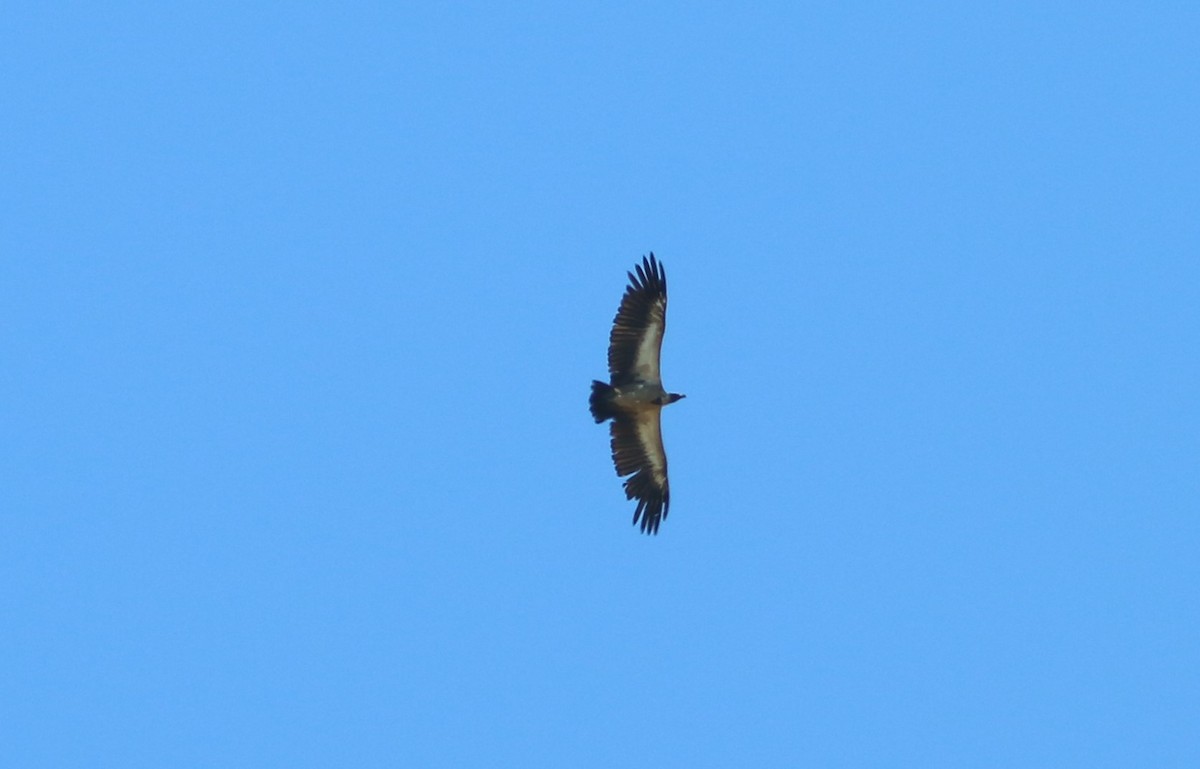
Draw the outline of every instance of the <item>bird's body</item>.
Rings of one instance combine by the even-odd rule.
[[[613,398],[621,404],[625,409],[638,410],[653,408],[658,408],[662,406],[664,396],[669,395],[660,384],[652,384],[644,382],[637,382],[621,387],[613,387]]]
[[[627,498],[639,500],[633,519],[643,532],[655,534],[669,510],[670,498],[666,456],[661,435],[661,408],[685,396],[667,392],[662,386],[659,368],[661,344],[665,330],[667,297],[665,272],[652,253],[629,276],[629,283],[614,321],[608,353],[610,383],[593,381],[589,406],[597,424],[610,418],[612,456],[618,476],[632,475],[624,483]]]

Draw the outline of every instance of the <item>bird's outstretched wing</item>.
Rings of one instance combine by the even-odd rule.
[[[632,475],[624,483],[627,498],[639,500],[632,520],[636,526],[640,518],[642,532],[656,535],[660,524],[668,515],[670,498],[666,456],[661,434],[660,408],[623,412],[611,422],[611,439],[612,455],[618,476]]]
[[[629,282],[614,320],[608,353],[608,364],[612,384],[619,387],[634,382],[660,384],[660,353],[666,322],[667,288],[665,272],[652,253],[635,267],[637,275],[628,272]]]

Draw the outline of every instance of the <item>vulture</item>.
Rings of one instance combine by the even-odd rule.
[[[627,274],[629,280],[613,323],[608,351],[609,383],[593,380],[589,402],[591,413],[597,424],[610,419],[612,457],[618,477],[630,476],[623,482],[627,499],[638,501],[632,520],[645,534],[657,534],[661,521],[667,517],[670,500],[667,461],[661,433],[661,408],[682,399],[685,395],[667,392],[662,385],[660,373],[660,352],[666,324],[667,284],[663,266],[652,253]]]

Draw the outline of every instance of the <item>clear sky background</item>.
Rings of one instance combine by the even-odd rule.
[[[1197,767],[1200,759],[1200,13],[1192,3],[548,4],[8,3],[0,39],[0,507],[0,752],[7,767]],[[651,249],[665,262],[672,296],[663,364],[666,386],[690,397],[663,413],[674,503],[658,538],[640,535],[610,462],[607,433],[587,416],[588,380],[604,375],[607,337],[628,269]]]

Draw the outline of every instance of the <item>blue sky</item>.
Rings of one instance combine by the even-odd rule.
[[[0,521],[0,739],[8,766],[1033,767],[1194,767],[1200,759],[1200,476],[1200,138],[1200,13],[1184,3],[1006,4],[405,4],[21,3],[7,7],[0,56],[0,359]],[[606,432],[587,416],[588,380],[603,375],[608,331],[628,268],[652,249],[668,268],[672,298],[663,364],[667,387],[690,396],[664,413],[673,507],[657,538],[639,535],[610,463]]]

